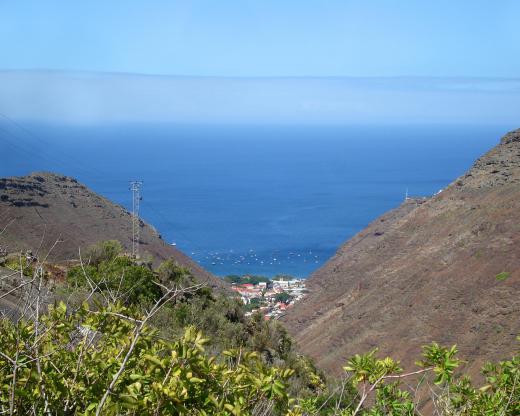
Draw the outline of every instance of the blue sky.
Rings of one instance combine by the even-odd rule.
[[[516,127],[520,118],[520,1],[446,0],[431,1],[391,0],[298,0],[196,0],[186,1],[164,0],[90,0],[86,1],[54,0],[0,0],[0,112],[20,120],[85,124],[141,122],[206,123],[348,123],[426,123],[497,124]]]
[[[520,73],[520,2],[515,0],[453,0],[449,1],[389,0],[360,1],[342,0],[236,0],[148,1],[120,0],[59,1],[53,0],[0,0],[0,69],[48,69],[200,76],[254,77],[263,76],[408,76],[517,77]]]

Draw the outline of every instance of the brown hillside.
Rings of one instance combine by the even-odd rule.
[[[74,179],[50,173],[35,173],[28,176],[4,178],[0,178],[0,231],[5,227],[4,231],[0,236],[0,246],[7,246],[8,251],[16,251],[22,249],[30,249],[34,252],[39,251],[40,256],[45,256],[56,241],[60,241],[50,253],[50,259],[56,261],[77,259],[80,248],[84,250],[88,246],[99,241],[111,239],[119,240],[127,250],[131,250],[131,214],[124,208],[96,194]],[[180,251],[164,242],[152,226],[141,221],[140,237],[140,248],[142,253],[149,253],[160,260],[172,257],[180,264],[189,268],[200,281],[207,281],[211,286],[222,287],[224,282],[203,269]]]
[[[348,356],[379,346],[380,352],[402,359],[406,365],[420,353],[420,346],[434,340],[447,344],[458,344],[464,358],[474,361],[473,370],[486,359],[496,359],[508,356],[517,346],[515,339],[520,330],[520,130],[507,134],[499,145],[478,160],[466,175],[459,178],[439,194],[427,200],[407,200],[399,207],[379,218],[341,247],[333,258],[308,279],[310,294],[283,318],[287,327],[298,342],[302,352],[311,355],[323,369],[338,374]]]

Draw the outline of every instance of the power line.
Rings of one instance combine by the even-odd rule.
[[[52,166],[60,166],[65,169],[64,175],[70,170],[74,170],[79,173],[81,172],[85,175],[89,182],[100,182],[105,183],[110,176],[109,172],[104,172],[100,171],[99,166],[95,169],[88,165],[76,154],[69,154],[59,147],[50,152],[51,144],[50,140],[34,132],[28,127],[4,113],[0,112],[0,122],[2,118],[6,123],[0,123],[0,138],[6,141],[7,145],[22,155],[29,155],[45,162]],[[130,181],[132,193],[132,256],[139,257],[140,229],[140,203],[141,199],[140,190],[143,181]],[[146,209],[149,209],[159,216],[162,220],[175,234],[180,236],[186,241],[190,243],[195,250],[204,251],[190,238],[175,225],[164,215],[153,207],[147,204]],[[31,141],[40,145],[37,149]],[[111,179],[110,182],[120,182],[116,179]],[[64,200],[62,196],[58,194],[59,199]]]
[[[81,158],[76,154],[72,154],[65,152],[63,148],[55,148],[51,154],[49,149],[52,147],[52,142],[38,134],[35,133],[25,126],[4,113],[0,112],[0,118],[6,121],[8,125],[0,123],[0,132],[3,132],[2,138],[8,142],[9,146],[18,151],[23,155],[28,154],[45,162],[52,166],[57,166],[65,170],[64,174],[71,169],[77,172],[85,175],[90,179],[102,179],[106,176],[106,172],[100,172],[98,167],[94,172],[91,166],[86,165]],[[37,143],[41,146],[36,149],[33,143]]]

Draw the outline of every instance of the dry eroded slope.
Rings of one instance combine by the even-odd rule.
[[[428,200],[410,200],[375,221],[340,248],[335,256],[309,278],[308,282],[311,292],[306,299],[292,309],[284,318],[287,327],[297,340],[302,351],[314,357],[322,368],[338,374],[346,357],[378,346],[382,352],[408,361],[419,354],[420,346],[433,340],[448,344],[457,343],[464,357],[476,360],[475,367],[483,360],[508,356],[516,346],[515,338],[520,328],[520,129],[505,136],[500,144],[477,161],[467,174],[459,178],[441,193]]]
[[[119,240],[129,251],[131,247],[131,217],[127,210],[96,194],[72,178],[49,173],[35,173],[28,176],[5,178],[0,178],[0,230],[6,228],[0,236],[0,245],[8,246],[8,250],[30,249],[44,254],[50,251],[53,260],[68,260],[78,258],[78,248],[84,248],[101,240],[114,239]],[[165,243],[154,228],[141,221],[140,235],[141,252],[149,253],[159,260],[172,257],[179,263],[189,268],[199,280],[206,281],[212,286],[222,286],[223,282],[206,271],[177,249]],[[51,250],[56,241],[61,241]]]

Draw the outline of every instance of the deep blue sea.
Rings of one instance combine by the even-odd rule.
[[[411,196],[426,196],[435,193],[467,170],[474,160],[498,142],[508,127],[428,126],[383,126],[377,127],[327,126],[190,126],[168,125],[121,125],[90,127],[42,125],[3,121],[0,126],[1,163],[0,176],[23,175],[33,171],[48,170],[75,177],[95,191],[124,206],[131,208],[130,180],[143,180],[141,216],[156,227],[166,240],[172,243],[216,275],[253,273],[272,276],[281,272],[304,277],[324,263],[342,243],[384,212],[400,204],[407,189]]]

